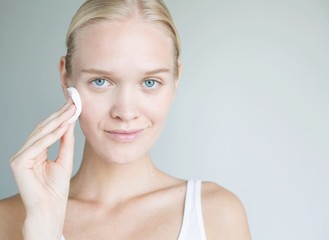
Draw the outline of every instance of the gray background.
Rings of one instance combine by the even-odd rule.
[[[164,133],[152,152],[156,164],[165,171],[183,178],[196,178],[215,181],[236,193],[244,203],[248,213],[253,239],[259,240],[298,239],[329,240],[329,107],[329,2],[325,0],[284,0],[270,1],[252,0],[248,1],[238,0],[227,1],[221,0],[166,0],[181,34],[183,50],[183,74],[180,87]],[[0,199],[13,194],[17,191],[8,160],[17,151],[36,124],[65,103],[60,87],[57,66],[59,58],[65,52],[64,39],[70,19],[82,1],[0,0],[0,110],[1,116],[0,133]],[[77,128],[76,169],[79,164],[84,137]],[[58,145],[50,150],[54,158]]]

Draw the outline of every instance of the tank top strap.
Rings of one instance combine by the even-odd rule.
[[[187,183],[184,212],[182,225],[178,240],[205,240],[206,238],[204,226],[202,213],[201,194],[201,190],[202,182],[199,180],[189,180]]]

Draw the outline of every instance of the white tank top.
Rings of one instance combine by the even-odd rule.
[[[201,181],[197,180],[189,180],[187,183],[187,188],[186,192],[184,212],[183,221],[178,239],[179,240],[206,240],[206,238],[203,220],[202,214],[201,197]],[[63,236],[62,236],[61,240],[65,240]]]
[[[185,202],[183,221],[181,229],[178,240],[206,240],[206,238],[204,226],[202,213],[201,196],[201,181],[197,180],[189,180],[187,184],[187,188]]]

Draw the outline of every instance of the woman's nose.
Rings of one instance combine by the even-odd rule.
[[[140,116],[140,111],[139,111],[137,98],[135,92],[130,89],[124,88],[126,89],[121,89],[117,91],[113,99],[112,100],[112,106],[110,112],[112,118],[117,119],[123,121],[130,121],[136,119]]]

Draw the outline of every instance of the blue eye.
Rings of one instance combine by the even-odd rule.
[[[102,87],[109,86],[110,84],[107,80],[100,78],[96,79],[91,82],[95,87]]]
[[[159,82],[155,80],[151,79],[148,79],[144,81],[143,84],[146,88],[153,89],[154,89],[158,86]]]

